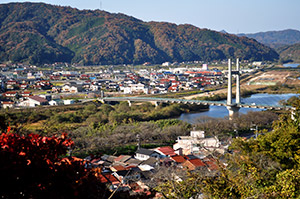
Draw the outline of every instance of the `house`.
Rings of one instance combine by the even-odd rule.
[[[131,158],[127,160],[126,163],[127,165],[132,166],[137,166],[139,165],[144,161],[133,158]]]
[[[133,167],[127,170],[123,170],[114,172],[113,174],[120,182],[121,180],[121,183],[125,184],[129,184],[131,182],[135,182],[140,180],[141,178],[141,170],[137,167]]]
[[[92,91],[96,91],[100,90],[100,86],[95,84],[91,84],[93,85],[90,85],[89,89]]]
[[[20,89],[24,89],[23,90],[28,88],[28,84],[24,83],[26,84],[20,84]]]
[[[6,89],[12,90],[19,86],[18,82],[14,80],[10,80],[6,82]]]
[[[114,163],[118,163],[125,164],[125,162],[129,160],[130,158],[131,160],[131,156],[127,155],[120,155],[120,156],[114,159]]]
[[[20,103],[20,107],[21,106],[33,107],[43,105],[48,105],[48,101],[44,98],[37,96],[29,96],[28,99]]]
[[[162,63],[162,66],[170,66],[172,64],[169,62],[166,62]]]
[[[70,82],[62,86],[61,91],[64,92],[76,93],[84,91],[83,90],[83,89],[82,85],[78,85],[74,82]]]
[[[24,91],[19,94],[24,98],[25,97],[27,97],[32,96],[32,92],[30,91]]]
[[[143,84],[139,83],[140,84],[131,84],[128,86],[123,88],[124,90],[124,94],[140,93],[143,93],[147,94],[149,93],[149,89]]]
[[[187,160],[183,163],[182,164],[183,167],[188,169],[189,170],[196,170],[206,168],[206,164],[201,160],[197,158],[195,159],[191,159]]]
[[[52,88],[52,92],[57,93],[61,92],[61,87],[59,86],[53,86]]]
[[[180,164],[185,162],[186,160],[183,156],[179,155],[173,155],[175,156],[171,156],[170,159],[174,161],[175,163]]]
[[[168,91],[173,92],[178,92],[179,90],[179,89],[178,85],[172,85],[174,86],[170,86],[168,89]]]
[[[172,156],[177,155],[175,152],[175,150],[169,146],[164,146],[166,147],[159,147],[153,150],[156,152],[161,155],[159,156],[161,157],[168,157]]]
[[[49,105],[54,106],[60,105],[64,105],[64,101],[60,99],[54,99],[50,101],[49,100]]]
[[[159,160],[158,162],[157,158],[151,157],[150,158],[142,162],[140,165],[148,165],[152,167],[154,167],[158,165],[159,164]]]
[[[71,99],[69,100],[63,100],[64,105],[68,105],[76,103],[74,102],[76,101]]]
[[[143,148],[141,148],[137,150],[135,155],[134,157],[139,160],[146,160],[150,158],[150,157],[159,158],[159,156],[160,154],[155,151]]]
[[[14,108],[15,107],[15,103],[11,101],[3,101],[1,102],[2,104],[2,108],[6,109],[7,108]]]
[[[222,145],[221,144],[217,137],[215,137],[205,138],[205,132],[203,131],[191,131],[190,134],[190,136],[178,136],[177,140],[176,141],[177,143],[173,145],[173,149],[175,150],[182,149],[182,153],[186,155],[188,154],[199,153],[201,149],[205,148],[207,150],[213,151],[220,147]]]
[[[13,98],[17,96],[18,94],[18,92],[16,91],[8,91],[3,94],[4,97]]]

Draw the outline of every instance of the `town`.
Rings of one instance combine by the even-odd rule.
[[[136,95],[163,94],[189,90],[198,91],[203,91],[212,86],[222,86],[226,81],[226,70],[219,69],[216,67],[209,67],[207,64],[196,62],[196,64],[184,63],[180,64],[176,63],[165,62],[157,69],[148,65],[150,63],[145,63],[143,68],[139,69],[126,67],[122,69],[119,67],[110,66],[103,68],[95,68],[91,70],[87,67],[72,67],[65,63],[56,63],[48,66],[47,70],[24,64],[12,65],[1,64],[0,67],[1,72],[0,77],[0,81],[1,87],[0,92],[1,96],[0,99],[2,108],[19,108],[49,105],[68,105],[106,95]],[[253,62],[250,68],[243,69],[241,73],[247,73],[252,72],[261,67],[262,62]]]
[[[151,149],[141,148],[140,145],[139,138],[137,135],[138,147],[134,155],[121,155],[117,156],[111,155],[104,155],[96,157],[93,155],[86,157],[84,160],[88,162],[88,167],[96,168],[100,168],[102,172],[100,178],[102,182],[107,184],[111,191],[128,191],[132,194],[144,193],[145,194],[151,194],[151,190],[160,183],[170,179],[176,179],[176,181],[181,181],[185,179],[187,172],[202,172],[203,175],[214,175],[221,163],[217,157],[225,154],[228,150],[229,142],[225,143],[220,142],[217,137],[211,137],[207,138],[204,131],[196,131],[194,130],[190,132],[190,136],[179,136],[176,141],[173,147],[167,146],[159,147]],[[160,195],[158,192],[157,194],[158,198]]]

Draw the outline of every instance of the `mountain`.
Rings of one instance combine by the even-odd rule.
[[[283,46],[288,45],[299,43],[300,43],[300,31],[291,29],[287,29],[287,30],[278,31],[274,31],[262,32],[251,34],[238,34],[238,36],[245,36],[249,38],[252,38],[258,41],[259,42],[269,46],[276,49]]]
[[[220,30],[222,31],[218,31],[225,34],[228,34],[228,32],[224,30]]]
[[[282,62],[295,62],[300,63],[300,43],[295,44],[281,47],[277,49],[277,52],[280,53],[280,60],[282,60]]]
[[[191,25],[176,25],[171,23],[159,22],[144,22],[138,19],[122,14],[114,14],[98,10],[93,11],[89,10],[79,10],[74,8],[57,6],[41,3],[10,3],[8,4],[0,4],[0,62],[26,62],[37,64],[59,62],[69,62],[83,64],[87,65],[92,64],[137,64],[146,62],[159,63],[167,61],[185,61],[202,60],[206,61],[215,60],[219,60],[236,57],[249,60],[276,60],[279,56],[275,51],[259,43],[253,39],[232,35],[195,27]]]

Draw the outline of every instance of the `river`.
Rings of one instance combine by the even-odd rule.
[[[228,111],[226,107],[222,106],[210,106],[208,111],[196,113],[184,113],[180,115],[179,120],[185,121],[192,124],[196,123],[198,118],[205,116],[217,118],[221,118],[228,117]],[[278,105],[279,100],[286,100],[293,96],[297,96],[299,94],[295,94],[291,93],[292,94],[254,94],[249,97],[245,98],[242,98],[240,102],[250,104],[252,103],[259,104]],[[241,108],[238,113],[242,113],[244,114],[250,111],[260,111],[264,109],[246,108]]]
[[[288,64],[283,64],[284,67],[288,67],[295,68],[299,66],[300,64],[298,63],[286,63]]]

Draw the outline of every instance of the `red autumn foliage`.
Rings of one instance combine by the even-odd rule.
[[[0,193],[0,197],[5,198],[106,198],[110,193],[106,188],[104,184],[101,184],[94,170],[86,168],[84,160],[72,157],[63,157],[66,153],[69,147],[73,145],[72,141],[68,139],[66,133],[59,137],[55,136],[51,137],[45,137],[34,134],[30,134],[26,136],[21,136],[17,134],[7,134],[3,133],[0,137],[0,174],[2,182]]]

